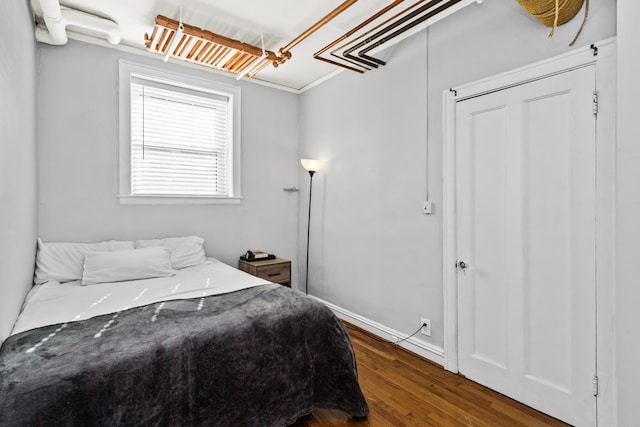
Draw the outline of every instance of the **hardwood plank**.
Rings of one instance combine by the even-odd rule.
[[[371,409],[368,420],[354,420],[345,413],[335,410],[317,409],[311,414],[298,420],[292,427],[359,426],[414,426],[455,427],[459,426],[492,427],[506,426],[513,427],[548,426],[553,427],[568,426],[566,424],[458,375],[445,371],[442,367],[405,350],[359,328],[345,322],[356,355],[360,385]]]

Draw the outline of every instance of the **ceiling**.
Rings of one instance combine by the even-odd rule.
[[[264,37],[264,47],[274,52],[286,45],[322,18],[342,4],[343,0],[273,0],[269,1],[239,0],[60,0],[61,6],[75,9],[109,19],[118,24],[122,36],[120,44],[139,49],[145,50],[145,33],[151,35],[157,14],[179,21],[182,6],[182,22],[230,38],[262,48],[261,37]],[[257,74],[254,79],[279,85],[294,90],[300,90],[326,78],[343,68],[312,58],[315,53],[379,11],[393,3],[398,4],[391,12],[395,13],[414,5],[417,1],[389,0],[361,0],[356,2],[324,26],[291,49],[292,58],[277,68],[269,65]],[[386,44],[385,48],[425,27],[429,23],[425,22]],[[74,28],[68,27],[68,33],[72,37]],[[34,3],[34,10],[38,16],[38,7]]]

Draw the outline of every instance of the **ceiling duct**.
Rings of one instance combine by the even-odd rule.
[[[105,38],[112,44],[119,44],[121,39],[121,33],[118,24],[106,18],[101,17],[70,8],[61,7],[59,0],[32,0],[32,7],[35,13],[43,18],[44,24],[40,23],[36,26],[35,32],[37,41],[53,45],[63,45],[68,42],[67,27],[71,27],[90,34],[95,33]]]

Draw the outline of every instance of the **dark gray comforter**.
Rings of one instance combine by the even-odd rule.
[[[223,295],[155,304],[77,322],[34,329],[9,337],[0,348],[0,426],[71,425],[159,425],[282,426],[290,424],[316,407],[336,408],[358,417],[367,416],[369,409],[358,384],[354,354],[344,327],[324,305],[280,285],[266,285]]]

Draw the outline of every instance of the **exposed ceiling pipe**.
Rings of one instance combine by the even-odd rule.
[[[344,57],[367,64],[377,63],[380,65],[386,65],[384,62],[370,57],[363,58],[361,54],[357,57],[351,55],[352,52],[365,46],[370,45],[371,41],[375,40],[392,30],[442,2],[444,0],[431,0],[426,4],[407,15],[389,25],[369,38],[346,50],[343,54]],[[450,0],[453,2],[457,2],[461,0]]]
[[[97,16],[69,8],[62,8],[58,0],[33,0],[33,6],[34,10],[42,10],[42,15],[46,28],[40,25],[37,26],[35,31],[37,40],[44,43],[55,45],[63,45],[68,42],[68,38],[66,30],[68,26],[86,30],[90,32],[102,34],[111,44],[119,44],[121,39],[121,33],[118,24],[108,19]]]
[[[365,47],[358,52],[358,57],[373,61],[380,61],[366,54],[371,51],[378,48],[389,41],[403,34],[407,34],[408,31],[420,24],[431,19],[431,23],[436,22],[444,18],[474,2],[482,4],[483,0],[449,0],[447,3],[431,11],[391,34]]]
[[[412,5],[387,19],[351,40],[341,46],[334,48],[329,54],[333,57],[342,61],[348,62],[361,68],[359,72],[363,73],[362,69],[369,71],[372,68],[378,68],[378,64],[371,63],[361,60],[359,62],[353,61],[346,57],[338,55],[335,53],[355,43],[359,40],[366,39],[368,44],[369,43],[374,40],[369,35],[386,26],[386,25],[404,15],[411,10],[419,6],[428,0],[418,0],[417,2],[412,4]],[[338,62],[335,64],[353,71],[353,68]],[[321,59],[319,56],[315,59]]]
[[[414,33],[421,28],[428,26],[473,3],[482,3],[484,0],[418,0],[408,7],[363,32],[352,39],[348,40],[355,32],[392,9],[400,2],[396,1],[380,11],[341,37],[314,54],[314,58],[354,71],[361,73],[386,64],[385,62],[367,54],[380,50],[381,46],[393,39],[397,42]],[[329,54],[334,59],[324,58],[320,56],[332,48]],[[389,36],[385,35],[399,27],[402,27]],[[352,55],[353,51],[358,51],[356,56]],[[346,40],[346,42],[336,47],[336,45]],[[337,53],[345,49],[341,56]],[[442,1],[446,4],[437,7]],[[344,63],[353,64],[356,68]]]
[[[357,0],[346,0],[339,6],[327,15],[313,25],[285,46],[280,49],[280,53],[284,53],[289,51],[298,44],[304,40],[319,29],[337,16],[357,2]]]
[[[356,57],[356,61],[351,60],[347,57],[335,54],[346,47],[355,43],[359,40],[365,39],[366,44],[371,43],[375,38],[369,35],[384,27],[385,28],[389,23],[392,23],[402,16],[406,16],[408,12],[418,7],[428,0],[418,0],[418,1],[375,26],[369,29],[365,32],[359,35],[359,36],[336,48],[330,52],[331,56],[337,59],[351,63],[367,70],[371,70],[367,67],[377,68],[378,64],[369,62]],[[341,65],[348,69],[352,69],[339,63],[336,65]],[[383,63],[379,65],[387,65]]]
[[[363,71],[334,61],[320,56],[322,54],[342,41],[346,39],[362,28],[380,17],[405,0],[394,0],[393,2],[355,27],[333,42],[314,54],[314,58],[334,65],[338,65],[363,74]],[[363,66],[365,69],[369,70],[371,69]],[[353,61],[345,60],[351,62]],[[360,66],[359,64],[355,64]]]
[[[359,0],[345,0],[344,2],[332,11],[310,27],[301,34],[278,51],[279,55],[275,60],[264,59],[256,64],[252,70],[248,74],[249,77],[253,77],[270,63],[276,68],[290,59],[292,55],[290,51],[291,49],[317,31],[340,14],[357,2]]]

